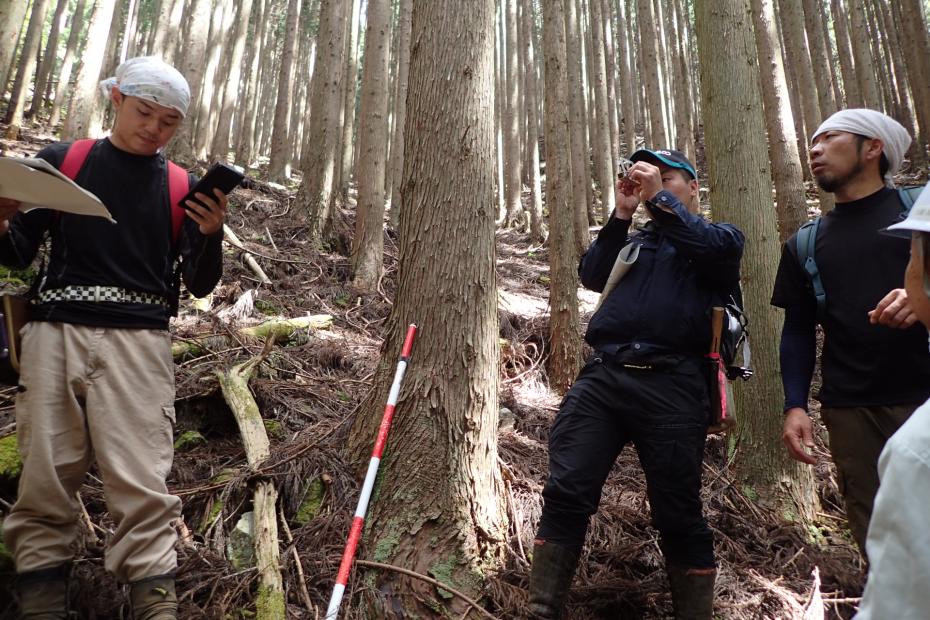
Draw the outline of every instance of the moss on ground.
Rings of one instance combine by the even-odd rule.
[[[0,438],[0,478],[4,478],[12,480],[18,477],[22,469],[22,463],[18,447],[17,439],[15,434],[11,434],[4,437]]]

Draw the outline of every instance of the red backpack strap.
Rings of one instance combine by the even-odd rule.
[[[74,141],[69,147],[59,171],[72,180],[75,180],[77,175],[85,162],[91,150],[97,141],[93,139],[84,139]]]
[[[189,177],[187,171],[173,162],[167,161],[168,173],[168,184],[170,205],[172,226],[172,239],[173,243],[177,243],[183,223],[185,215],[185,211],[179,204],[181,200],[189,191]]]

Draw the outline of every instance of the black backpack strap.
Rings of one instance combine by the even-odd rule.
[[[817,308],[816,312],[818,322],[822,321],[826,308],[826,295],[815,259],[815,247],[821,219],[819,217],[802,225],[797,234],[797,253],[799,262],[812,285],[816,301]]]

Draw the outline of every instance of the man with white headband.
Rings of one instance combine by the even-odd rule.
[[[782,380],[785,394],[783,440],[792,458],[814,465],[812,427],[808,412],[808,395],[816,358],[816,324],[823,328],[822,384],[817,397],[821,404],[821,417],[830,434],[829,448],[836,465],[850,528],[862,554],[878,484],[877,460],[887,440],[930,395],[930,361],[925,330],[919,326],[907,293],[899,284],[910,255],[907,241],[878,232],[903,217],[909,193],[894,188],[892,176],[900,167],[911,138],[897,121],[872,109],[848,109],[832,115],[814,132],[810,153],[811,170],[818,186],[836,196],[836,209],[805,226],[785,243],[775,282],[771,304],[786,309],[780,347]]]
[[[114,77],[100,84],[116,111],[116,122],[108,139],[51,144],[36,155],[64,172],[72,167],[75,182],[101,199],[116,221],[39,209],[19,214],[19,203],[0,197],[0,262],[20,268],[30,265],[47,235],[50,240],[47,270],[40,277],[31,321],[23,328],[20,379],[16,403],[17,437],[23,461],[17,501],[3,524],[3,537],[16,562],[21,613],[24,618],[66,619],[68,581],[80,507],[74,497],[91,465],[97,463],[115,530],[109,542],[104,566],[121,582],[131,584],[132,618],[152,620],[178,617],[174,578],[177,565],[174,522],[180,515],[180,499],[170,494],[165,483],[173,460],[174,376],[168,320],[176,314],[181,279],[194,296],[204,296],[214,288],[222,274],[221,242],[227,199],[218,189],[214,196],[196,194],[202,205],[188,200],[186,213],[171,204],[197,181],[160,154],[186,115],[190,97],[187,83],[177,70],[155,58],[136,58],[121,64]],[[78,150],[84,161],[73,163]]]

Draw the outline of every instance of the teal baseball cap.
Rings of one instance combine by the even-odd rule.
[[[641,161],[659,162],[670,167],[682,169],[689,173],[693,179],[697,178],[695,168],[685,155],[679,151],[663,149],[659,150],[639,149],[631,155],[630,160],[634,162]]]

